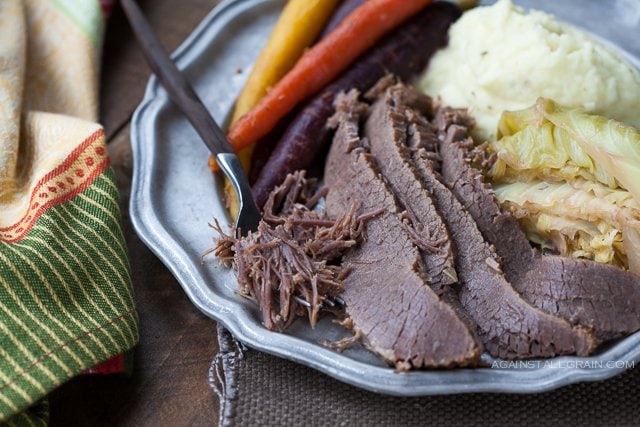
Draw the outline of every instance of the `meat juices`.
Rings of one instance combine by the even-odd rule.
[[[366,151],[367,141],[360,138],[359,131],[360,119],[367,107],[357,101],[357,92],[353,91],[348,95],[342,96],[337,101],[337,112],[331,121],[338,126],[326,165],[325,180],[330,189],[325,203],[330,216],[339,215],[355,201],[361,201],[360,212],[385,208],[386,212],[368,222],[364,241],[344,257],[344,267],[351,271],[344,281],[346,310],[356,332],[368,348],[399,369],[426,367],[446,367],[476,365],[482,351],[473,333],[450,306],[443,301],[426,283],[426,270],[419,252],[402,223],[401,211],[394,195],[382,178],[374,157]]]

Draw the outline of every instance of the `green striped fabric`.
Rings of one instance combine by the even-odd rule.
[[[108,167],[89,187],[69,201],[52,207],[43,213],[25,237],[14,243],[0,242],[0,420],[19,425],[29,424],[30,416],[24,413],[9,419],[40,400],[56,387],[77,374],[132,347],[138,340],[137,317],[134,305],[127,251],[121,230],[117,190],[112,170]]]
[[[48,425],[49,417],[49,404],[47,399],[43,399],[29,407],[29,408],[13,416],[7,421],[1,424],[4,427],[44,427]]]

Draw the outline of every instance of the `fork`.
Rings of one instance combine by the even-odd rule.
[[[168,93],[170,98],[187,118],[198,133],[215,158],[221,169],[230,180],[238,196],[239,204],[239,213],[235,220],[234,227],[237,237],[244,235],[251,231],[255,231],[262,216],[254,200],[247,177],[239,161],[225,135],[208,111],[194,90],[163,48],[142,12],[134,0],[121,0],[121,4],[141,48],[150,67]],[[321,308],[345,306],[344,300],[338,296],[331,299],[326,299],[321,303]],[[311,308],[312,304],[301,297],[294,296],[295,300],[305,307]]]
[[[225,135],[194,90],[163,48],[142,12],[134,0],[122,0],[121,4],[146,59],[150,67],[168,93],[171,100],[181,111],[185,115],[215,158],[221,169],[230,181],[238,197],[239,205],[239,212],[233,225],[237,236],[244,235],[251,231],[255,231],[261,218],[260,211],[255,203],[247,177],[239,161]]]

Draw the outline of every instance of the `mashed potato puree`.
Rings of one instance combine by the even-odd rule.
[[[533,105],[538,97],[547,97],[566,107],[580,107],[590,112],[612,118],[640,128],[640,72],[620,57],[575,28],[559,22],[552,16],[539,11],[532,11],[527,14],[509,0],[501,0],[491,6],[477,8],[467,12],[451,27],[449,45],[435,55],[420,82],[421,88],[431,96],[441,96],[444,102],[455,107],[468,107],[478,122],[472,134],[479,139],[495,139],[498,121],[503,110],[519,110]]]

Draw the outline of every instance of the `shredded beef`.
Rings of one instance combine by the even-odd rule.
[[[284,329],[297,317],[307,313],[312,327],[316,324],[319,312],[325,299],[339,296],[344,290],[343,278],[348,272],[341,267],[339,261],[343,253],[357,244],[365,223],[375,212],[362,215],[355,214],[358,206],[356,201],[335,219],[329,218],[323,210],[319,212],[311,210],[321,195],[327,194],[325,188],[315,193],[315,180],[306,180],[304,170],[287,176],[283,184],[273,191],[266,202],[262,220],[256,232],[240,238],[225,234],[217,222],[214,227],[219,235],[213,252],[224,263],[237,271],[240,294],[259,303],[264,325],[269,329]],[[308,302],[310,307],[304,306],[293,297],[298,297]]]

